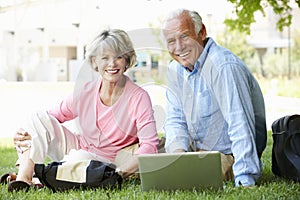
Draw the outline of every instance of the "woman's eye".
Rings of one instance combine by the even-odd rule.
[[[107,60],[109,58],[105,57],[101,57],[102,60]]]

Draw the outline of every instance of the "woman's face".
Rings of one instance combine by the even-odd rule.
[[[98,68],[99,72],[102,77],[104,81],[108,81],[113,83],[117,82],[122,78],[123,74],[125,71],[126,67],[128,64],[126,61],[126,60],[123,55],[118,55],[113,52],[109,51],[105,51],[104,53],[96,57],[95,62],[95,63]]]

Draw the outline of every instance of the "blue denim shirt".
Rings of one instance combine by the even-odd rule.
[[[166,152],[173,152],[177,149],[183,149],[187,151],[189,146],[193,146],[197,150],[214,150],[219,151],[225,154],[233,154],[235,161],[233,167],[236,187],[241,184],[245,186],[254,185],[262,170],[262,165],[259,158],[265,148],[267,137],[264,101],[259,85],[251,73],[242,61],[236,56],[228,50],[217,45],[211,38],[207,38],[207,43],[202,53],[196,63],[192,72],[188,71],[185,67],[174,61],[170,63],[167,74],[168,78],[167,99],[167,116],[165,125],[166,143]]]

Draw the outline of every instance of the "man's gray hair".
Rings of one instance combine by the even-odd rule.
[[[198,34],[202,28],[202,19],[198,12],[185,9],[178,9],[169,13],[163,21],[162,26],[161,25],[162,30],[164,29],[167,21],[178,17],[183,14],[186,13],[190,16],[192,20],[195,27],[195,31],[197,35]]]

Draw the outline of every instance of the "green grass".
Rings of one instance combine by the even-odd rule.
[[[299,87],[298,87],[300,83],[300,79],[298,78],[296,78],[289,80],[285,78],[276,78],[270,79],[258,78],[258,81],[262,90],[263,94],[266,95],[271,93],[274,95],[282,96],[283,97],[300,98],[300,91]]]
[[[249,188],[235,188],[232,182],[225,182],[222,190],[215,191],[209,189],[197,191],[181,191],[181,190],[170,192],[161,192],[155,191],[147,192],[143,192],[139,180],[128,180],[123,183],[121,191],[117,189],[113,190],[105,190],[101,189],[95,190],[87,190],[83,191],[79,190],[66,193],[52,193],[52,191],[46,188],[38,191],[32,189],[27,193],[23,192],[13,193],[7,193],[7,185],[0,185],[0,199],[39,199],[50,199],[97,199],[177,199],[181,200],[188,199],[244,199],[248,200],[253,199],[300,199],[300,184],[296,183],[276,177],[272,174],[271,167],[271,155],[272,143],[271,132],[268,132],[268,140],[267,147],[263,155],[262,159],[264,166],[263,172],[255,187]],[[0,146],[0,174],[10,171],[16,171],[14,164],[17,158],[15,150],[11,145],[4,145],[9,141],[1,139]]]

